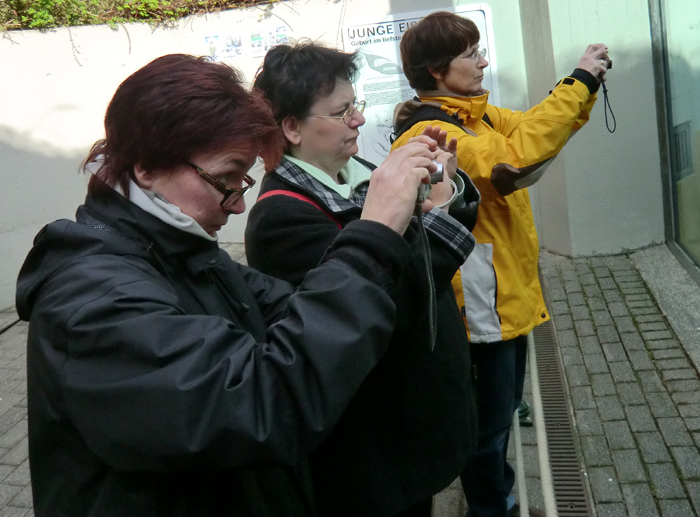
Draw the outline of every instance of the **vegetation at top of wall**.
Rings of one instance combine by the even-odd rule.
[[[103,24],[114,26],[119,23],[140,21],[157,24],[173,21],[188,15],[210,12],[270,2],[276,0],[0,0],[0,30],[45,29],[68,26]]]

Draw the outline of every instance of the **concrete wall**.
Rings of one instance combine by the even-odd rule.
[[[0,166],[4,188],[0,190],[0,308],[13,305],[15,277],[36,233],[46,222],[63,217],[72,217],[85,192],[85,179],[77,169],[92,143],[103,135],[102,120],[105,108],[120,81],[157,56],[175,52],[209,54],[208,37],[237,31],[247,34],[256,30],[271,30],[284,24],[291,38],[309,37],[342,48],[342,28],[354,22],[376,21],[387,15],[452,7],[451,2],[419,2],[415,0],[349,0],[340,4],[329,0],[292,1],[187,19],[170,28],[133,24],[112,29],[103,26],[65,29],[44,33],[33,31],[6,33],[0,40]],[[544,247],[571,255],[603,254],[663,241],[663,219],[657,150],[650,57],[650,43],[646,0],[629,0],[616,7],[602,1],[560,2],[541,0],[492,0],[485,3],[490,10],[499,69],[498,77],[501,105],[520,110],[544,98],[556,79],[572,71],[588,42],[608,42],[616,64],[610,81],[611,99],[618,121],[618,131],[610,136],[604,127],[602,101],[596,107],[590,124],[570,144],[532,195]],[[228,60],[251,80],[263,57],[251,51]],[[241,241],[246,217],[233,217],[220,235],[222,241]]]

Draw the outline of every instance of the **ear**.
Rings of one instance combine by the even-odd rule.
[[[300,121],[295,117],[289,116],[283,119],[281,125],[284,135],[289,143],[296,146],[301,143]]]
[[[141,187],[150,190],[153,184],[154,179],[154,175],[150,172],[146,171],[140,164],[134,165],[134,174],[136,183]]]
[[[445,74],[438,72],[434,71],[436,70],[432,68],[428,68],[429,73],[437,80],[435,81],[443,81]]]

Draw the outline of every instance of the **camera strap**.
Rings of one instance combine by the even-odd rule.
[[[436,291],[432,269],[432,259],[426,230],[423,219],[422,207],[420,203],[416,203],[414,214],[417,218],[417,222],[420,245],[422,252],[428,286],[428,311],[429,333],[429,348],[431,352],[434,351],[436,339],[437,323],[437,314]]]
[[[604,106],[605,120],[606,126],[609,132],[613,134],[616,129],[616,120],[609,101],[607,88],[605,82],[602,82],[602,86],[604,99]],[[608,109],[612,118],[613,123],[613,127],[611,130],[608,118]]]

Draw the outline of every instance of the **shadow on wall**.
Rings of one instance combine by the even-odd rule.
[[[60,218],[74,218],[76,208],[83,201],[86,191],[86,178],[77,170],[84,156],[78,153],[52,157],[53,152],[43,144],[31,141],[30,137],[5,126],[0,126],[0,169],[3,179],[3,187],[0,192],[0,310],[11,307],[14,303],[16,277],[36,234],[45,224]]]

